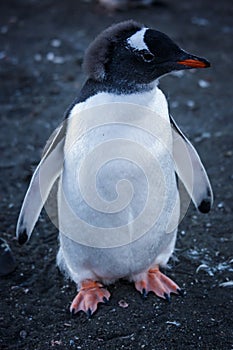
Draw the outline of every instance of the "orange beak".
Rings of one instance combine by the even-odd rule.
[[[205,68],[210,67],[210,63],[206,60],[201,58],[192,58],[183,60],[176,62],[187,67],[194,68]]]

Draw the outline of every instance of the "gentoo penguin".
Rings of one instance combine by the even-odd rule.
[[[146,296],[148,292],[153,292],[158,296],[169,301],[171,293],[182,294],[180,287],[160,271],[159,267],[166,265],[174,250],[180,213],[180,199],[177,178],[182,181],[196,208],[202,213],[206,213],[210,210],[213,200],[212,189],[205,170],[196,151],[169,114],[168,103],[163,93],[158,87],[158,80],[169,72],[193,68],[203,68],[211,66],[207,60],[187,53],[171,40],[167,35],[131,20],[111,26],[101,33],[91,44],[87,50],[84,59],[84,68],[87,75],[87,79],[76,100],[68,110],[63,124],[56,129],[47,143],[41,160],[33,175],[21,209],[17,225],[17,235],[20,245],[29,239],[42,208],[55,181],[59,177],[58,194],[58,219],[60,248],[57,257],[57,264],[64,273],[76,283],[78,292],[70,307],[72,313],[83,311],[90,316],[96,311],[98,302],[106,302],[111,295],[104,286],[122,278],[132,281],[139,292]]]

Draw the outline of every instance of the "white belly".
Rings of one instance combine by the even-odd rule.
[[[161,117],[146,110],[139,106],[129,105],[113,105],[97,106],[90,112],[82,113],[72,118],[68,127],[67,142],[65,152],[64,170],[60,181],[58,202],[61,249],[60,253],[67,271],[77,283],[84,278],[98,278],[106,280],[110,280],[133,275],[146,269],[155,263],[166,263],[174,247],[177,225],[179,217],[179,201],[172,156],[172,143],[170,125],[167,119],[167,115]],[[92,121],[92,115],[96,116]]]

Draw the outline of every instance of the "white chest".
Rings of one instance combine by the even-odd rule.
[[[102,93],[91,98],[87,101],[74,107],[69,120],[66,139],[64,169],[60,183],[59,208],[59,229],[66,237],[71,238],[73,243],[66,243],[63,249],[67,249],[67,257],[77,270],[86,260],[92,269],[96,268],[96,258],[101,266],[101,274],[106,276],[104,267],[112,258],[111,270],[115,269],[115,275],[123,276],[132,272],[132,266],[139,270],[153,261],[160,252],[169,223],[173,216],[178,217],[177,205],[177,192],[172,155],[172,139],[166,99],[157,87],[154,91],[142,96],[136,94],[125,97],[106,94]],[[102,248],[95,250],[94,256],[92,248]],[[130,259],[125,258],[130,255]]]
[[[130,240],[138,238],[142,231],[154,224],[154,218],[159,218],[163,222],[161,211],[169,213],[174,202],[174,192],[176,188],[172,155],[172,140],[166,99],[160,90],[156,89],[143,95],[137,94],[123,97],[104,93],[97,95],[74,107],[69,120],[66,139],[64,169],[62,180],[63,188],[69,207],[78,219],[92,227],[100,227],[104,230],[110,228],[114,232],[115,227],[123,227],[121,243],[126,243]],[[131,223],[135,221],[140,225],[137,229]],[[80,222],[76,223],[75,227],[80,227]],[[113,245],[117,244],[113,238]],[[135,236],[131,238],[132,232]]]

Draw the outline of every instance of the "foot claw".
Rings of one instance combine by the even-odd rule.
[[[102,299],[105,304],[108,304],[109,302],[109,301],[104,295],[103,299]]]
[[[71,315],[74,316],[75,314],[75,309],[73,307],[71,310]]]
[[[146,298],[147,296],[147,292],[145,288],[142,289],[142,294],[143,298]]]
[[[184,297],[185,291],[183,289],[179,289],[178,287],[177,292],[181,297]]]
[[[171,298],[169,294],[165,293],[164,294],[164,298],[165,298],[167,302],[171,302]]]
[[[92,312],[90,308],[89,307],[86,313],[88,318],[91,318],[92,314]]]

